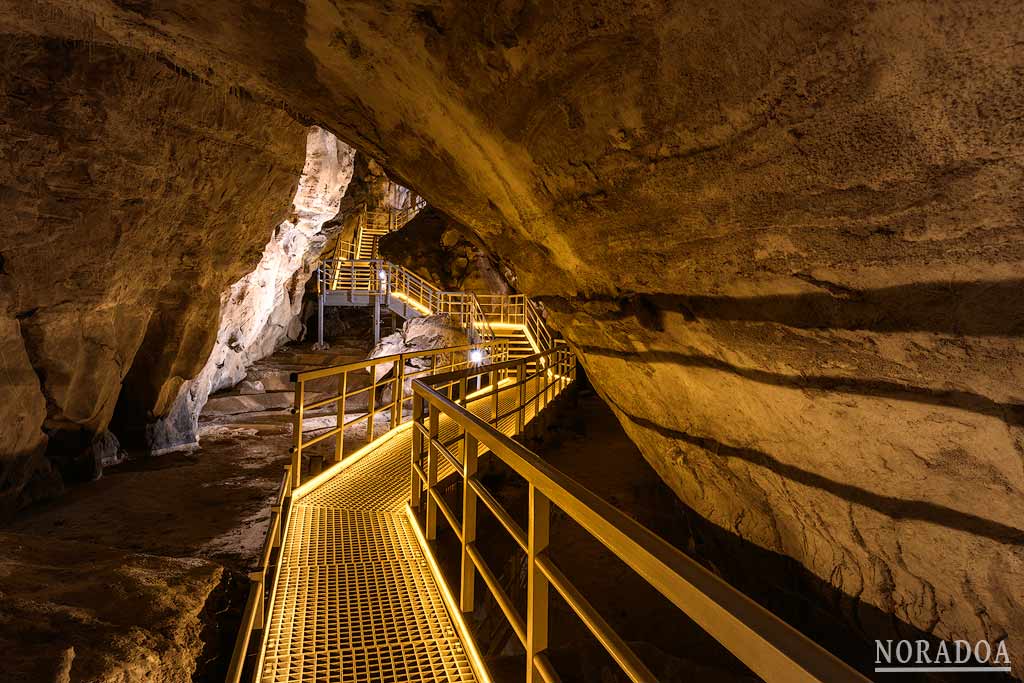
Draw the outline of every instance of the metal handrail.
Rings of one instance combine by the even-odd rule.
[[[321,262],[323,287],[329,291],[355,291],[368,293],[393,295],[423,312],[438,313],[453,313],[469,330],[478,332],[482,339],[493,339],[496,335],[492,325],[514,325],[524,329],[538,350],[546,350],[552,348],[553,338],[535,304],[526,295],[478,294],[472,292],[442,291],[423,278],[402,266],[378,259],[358,259],[340,260],[328,259]]]
[[[482,328],[482,333],[483,339],[488,340],[494,339],[495,335],[491,325],[483,311],[476,293],[472,292],[466,292],[471,299],[474,315],[477,321],[476,325]]]
[[[293,408],[294,430],[291,465],[293,490],[302,484],[301,467],[303,451],[328,439],[335,439],[333,454],[329,461],[336,464],[344,458],[344,430],[365,421],[366,444],[375,440],[375,416],[386,412],[389,416],[389,429],[394,429],[407,420],[404,409],[411,396],[405,396],[404,385],[407,381],[468,367],[487,361],[505,361],[508,357],[508,343],[504,339],[487,342],[396,354],[292,374],[291,379],[295,384]],[[308,411],[324,408],[331,405],[336,405],[336,426],[306,440],[305,423]],[[306,386],[312,382],[336,377],[337,392],[306,403],[307,393],[314,393]],[[366,410],[346,422],[347,408],[351,399],[365,394]],[[429,367],[409,372],[405,369],[411,360],[429,361]],[[352,373],[370,373],[370,382],[365,385]],[[392,393],[389,401],[378,401],[378,394],[382,396],[389,387]]]
[[[526,681],[557,679],[547,658],[549,586],[554,588],[633,681],[646,683],[657,680],[633,650],[602,617],[548,555],[551,505],[561,510],[766,681],[860,683],[868,679],[643,526],[497,429],[498,394],[511,390],[506,384],[493,386],[495,411],[490,421],[480,417],[449,395],[452,386],[464,386],[475,377],[515,367],[516,429],[522,431],[528,406],[537,412],[575,378],[575,358],[562,342],[549,350],[533,356],[479,369],[469,369],[414,381],[411,508],[424,516],[423,532],[428,540],[436,539],[438,510],[451,525],[462,546],[461,583],[457,586],[461,612],[473,611],[475,575],[478,571],[527,651]],[[528,556],[527,614],[525,620],[494,579],[494,574],[476,547],[477,503],[483,502]],[[479,454],[486,449],[529,483],[529,526],[524,532],[476,476]],[[446,447],[437,438],[441,415],[461,432],[457,475],[463,478],[461,523],[450,511],[437,487],[438,457]],[[533,397],[527,401],[525,393],[532,388]],[[415,513],[409,518],[419,526]]]
[[[259,557],[257,570],[249,574],[250,589],[226,678],[227,683],[240,683],[254,631],[265,631],[272,605],[267,599],[267,593],[280,570],[280,550],[286,539],[292,496],[301,484],[302,450],[335,436],[334,463],[340,463],[344,452],[344,429],[365,419],[368,423],[367,442],[373,441],[373,416],[391,409],[391,429],[410,420],[404,414],[404,405],[413,399],[402,390],[405,380],[437,375],[491,360],[501,362],[508,359],[508,344],[504,339],[481,344],[461,345],[430,350],[398,354],[292,374],[290,378],[296,385],[293,408],[295,445],[291,450],[291,462],[285,467],[275,504],[271,506],[271,513],[264,545]],[[303,423],[307,411],[337,403],[338,421],[335,428],[307,440]],[[338,394],[306,403],[307,383],[331,377],[338,377]],[[345,422],[346,400],[368,391],[368,413]],[[354,372],[374,371],[369,386],[349,391],[357,383],[348,381]],[[406,363],[413,359],[431,359],[430,367],[410,373],[405,372]],[[392,385],[392,401],[379,406],[375,405],[374,398],[380,389]],[[377,367],[391,362],[398,371],[391,379],[377,378]],[[481,351],[481,361],[474,361],[471,351]]]
[[[324,291],[352,291],[393,296],[425,313],[451,313],[468,330],[471,336],[483,341],[489,341],[496,336],[476,294],[469,292],[442,292],[430,282],[400,265],[377,259],[358,259],[340,260],[329,259],[322,262],[320,280]]]
[[[267,532],[257,571],[249,573],[250,589],[244,610],[240,627],[235,643],[226,678],[226,683],[239,683],[245,667],[245,663],[254,631],[264,631],[268,622],[269,610],[267,599],[268,584],[276,577],[280,569],[280,550],[286,538],[292,489],[292,465],[285,465],[276,503],[272,507]]]

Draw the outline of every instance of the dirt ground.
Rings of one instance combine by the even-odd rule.
[[[192,450],[151,457],[134,457],[117,466],[106,469],[100,479],[70,488],[63,497],[25,509],[6,530],[103,545],[135,552],[173,557],[196,557],[213,560],[235,571],[246,571],[263,544],[270,505],[279,487],[284,465],[289,462],[292,433],[288,408],[256,412],[202,417],[199,446]],[[256,366],[255,372],[275,371],[283,375],[311,364],[326,365],[351,361],[366,353],[350,344],[337,346],[337,351],[313,354],[307,345],[288,346]],[[231,390],[214,396],[231,395]]]

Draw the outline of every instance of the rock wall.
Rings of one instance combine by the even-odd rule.
[[[480,293],[510,293],[511,289],[502,271],[512,277],[510,269],[492,261],[492,256],[484,244],[480,243],[471,230],[432,207],[426,207],[402,228],[381,238],[379,244],[380,253],[386,259],[404,266],[445,291],[470,291]]]
[[[80,37],[162,53],[173,63],[319,122],[381,162],[389,174],[477,233],[501,259],[515,266],[519,289],[544,301],[558,327],[578,347],[591,378],[654,466],[691,507],[755,543],[790,555],[848,595],[854,622],[863,601],[942,638],[1007,638],[1017,662],[1023,661],[1024,487],[1021,422],[1022,296],[1022,130],[1024,14],[1009,0],[858,1],[571,3],[392,2],[386,11],[362,4],[242,2],[235,4],[67,2],[60,21],[44,23],[10,6],[0,9],[0,23],[8,32]]]
[[[5,66],[0,73],[0,159],[0,188],[5,218],[1,230],[5,361],[15,378],[4,385],[4,403],[20,417],[5,424],[0,464],[3,499],[34,498],[27,471],[43,472],[45,465],[25,454],[36,452],[44,429],[49,435],[49,455],[66,476],[95,474],[93,440],[108,427],[120,399],[125,424],[139,424],[168,405],[182,381],[200,370],[214,341],[221,292],[255,264],[268,234],[285,217],[301,167],[305,129],[283,112],[198,82],[159,60],[128,50],[62,40],[8,35],[2,37]]]
[[[347,245],[355,244],[360,215],[364,207],[371,211],[386,211],[395,206],[393,202],[399,190],[405,190],[391,182],[382,167],[375,161],[364,153],[357,152],[354,159],[352,177],[348,190],[339,205],[336,215],[323,224],[323,233],[328,237],[324,253],[334,256],[340,240],[343,247],[340,257],[345,258]]]
[[[197,442],[199,415],[210,394],[239,383],[252,363],[269,355],[286,342],[300,339],[304,332],[300,317],[305,290],[325,241],[320,232],[325,221],[335,216],[352,176],[354,151],[329,132],[314,126],[308,134],[305,166],[292,205],[292,215],[278,226],[265,247],[262,258],[254,270],[229,287],[221,296],[220,327],[213,349],[203,368],[195,378],[184,382],[167,414],[147,427],[147,445],[154,454],[194,446]]]

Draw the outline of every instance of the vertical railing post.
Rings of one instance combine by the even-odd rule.
[[[499,411],[499,370],[492,370],[490,374],[493,394],[492,407],[492,422],[496,428],[497,427]]]
[[[413,422],[412,437],[412,461],[413,465],[422,469],[423,439],[423,434],[419,426],[423,423],[424,411],[424,400],[422,396],[414,391],[413,398],[413,411],[412,418]],[[414,511],[419,512],[421,507],[421,498],[423,482],[414,468],[411,473],[411,489],[410,505]]]
[[[324,267],[320,266],[318,269],[318,305],[317,328],[317,344],[320,349],[324,348],[324,311],[327,292],[323,275]]]
[[[303,380],[297,379],[295,388],[293,404],[294,420],[294,443],[291,462],[292,466],[291,487],[292,492],[301,484],[301,461],[303,441],[303,432],[304,402],[305,389]]]
[[[376,366],[371,366],[371,384],[369,388],[368,405],[366,436],[366,443],[372,442],[374,437],[375,425],[376,397],[378,383],[376,377]]]
[[[395,374],[395,388],[393,392],[393,399],[391,411],[391,428],[393,429],[399,426],[401,420],[402,408],[404,397],[404,379],[405,355],[401,354],[399,360],[397,370]]]
[[[468,392],[468,377],[462,376],[459,382],[459,395],[458,404],[468,409],[469,403],[467,398]],[[459,445],[459,453],[464,459],[466,447],[465,439],[467,435],[464,431],[463,438]]]
[[[521,434],[525,431],[526,413],[526,363],[522,361],[516,365],[516,379],[518,387],[517,434]]]
[[[474,610],[475,567],[469,555],[469,546],[475,543],[477,514],[477,497],[475,491],[470,484],[470,479],[476,475],[478,463],[478,443],[476,438],[467,432],[464,437],[466,447],[463,468],[463,479],[462,540],[460,609],[464,614]]]
[[[537,558],[547,548],[549,540],[550,506],[548,498],[534,486],[530,484],[529,493],[528,547],[527,612],[527,640],[526,647],[527,683],[539,683],[542,679],[535,664],[535,657],[548,647],[548,579],[538,567]]]
[[[250,581],[257,586],[256,600],[254,607],[254,629],[263,630],[265,627],[265,597],[264,572],[253,572],[249,574]]]
[[[341,373],[339,380],[339,398],[336,404],[337,414],[337,421],[336,426],[339,430],[335,445],[335,451],[334,462],[341,462],[344,452],[344,435],[345,417],[347,386],[347,379],[348,371]]]
[[[439,409],[434,406],[429,406],[428,421],[429,425],[428,432],[429,439],[428,448],[426,494],[426,504],[425,533],[427,540],[435,540],[437,529],[437,505],[432,494],[433,490],[437,483],[439,454],[437,444],[439,437]]]

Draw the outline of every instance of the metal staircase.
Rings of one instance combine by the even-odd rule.
[[[465,328],[471,341],[479,342],[501,337],[509,339],[517,358],[551,348],[551,337],[535,305],[522,295],[475,294],[471,292],[443,291],[418,275],[401,266],[381,259],[377,250],[379,237],[404,225],[423,205],[415,204],[406,210],[369,211],[364,207],[359,211],[355,243],[337,242],[332,258],[321,261],[316,274],[319,306],[318,344],[323,344],[323,308],[329,306],[374,307],[374,332],[379,341],[380,316],[385,310],[405,319],[447,312]]]

